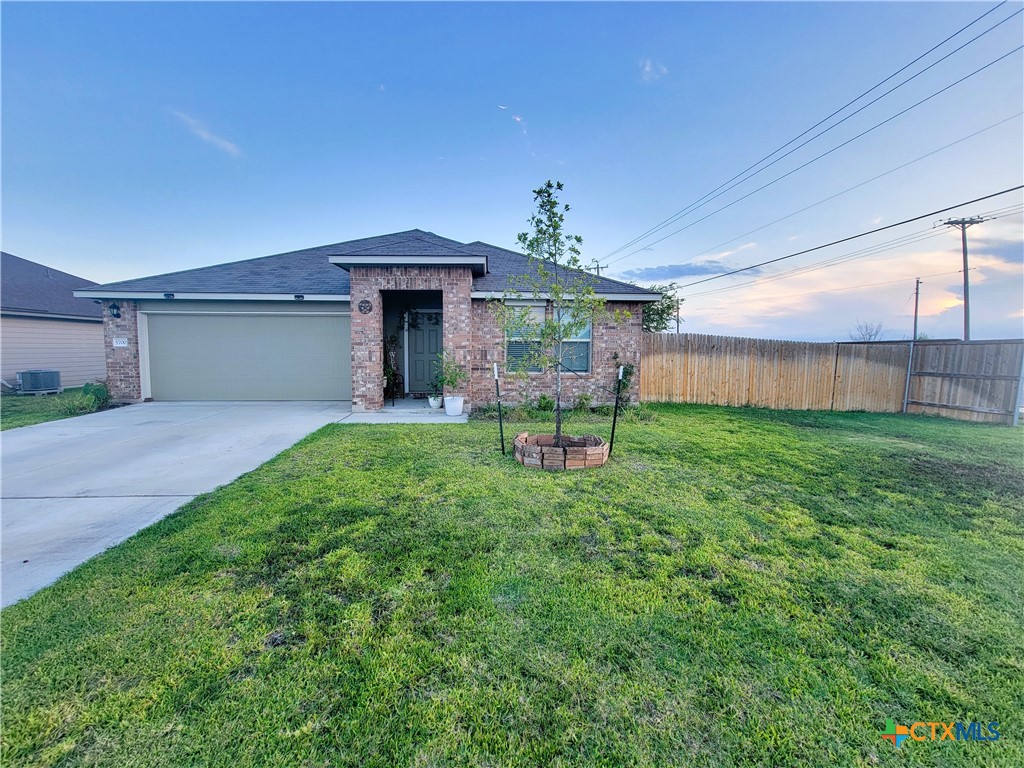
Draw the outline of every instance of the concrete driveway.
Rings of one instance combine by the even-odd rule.
[[[31,595],[81,563],[172,512],[198,494],[208,492],[259,466],[315,429],[350,415],[350,404],[334,402],[193,402],[189,403],[147,403],[3,432],[0,438],[0,464],[2,468],[2,554],[0,604],[5,606]]]

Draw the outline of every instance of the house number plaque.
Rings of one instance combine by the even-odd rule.
[[[370,301],[365,299],[359,302],[358,307],[360,313],[365,314],[369,314],[372,310],[372,305]]]

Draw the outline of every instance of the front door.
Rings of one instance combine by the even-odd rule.
[[[431,383],[437,371],[438,362],[437,357],[442,348],[442,333],[441,312],[412,311],[410,315],[408,329],[409,370],[408,389],[409,393],[427,393],[431,391]]]

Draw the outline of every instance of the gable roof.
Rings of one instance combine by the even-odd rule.
[[[417,229],[365,238],[252,259],[95,286],[83,292],[90,296],[131,298],[128,294],[150,295],[159,298],[163,293],[217,295],[242,294],[248,297],[289,298],[296,294],[326,298],[347,299],[350,291],[349,273],[344,269],[345,263],[380,258],[383,263],[396,263],[404,258],[443,263],[447,260],[463,262],[468,257],[477,257],[473,287],[474,294],[500,294],[504,291],[524,287],[516,284],[515,277],[528,272],[536,273],[536,262],[526,255],[478,241],[467,244]],[[580,272],[591,282],[598,293],[635,298],[639,301],[654,301],[661,296],[637,286]]]
[[[118,296],[122,294],[133,293],[161,295],[165,293],[186,294],[247,294],[288,295],[301,294],[345,296],[349,294],[349,274],[330,263],[328,258],[334,253],[330,245],[193,269],[104,284],[89,289],[90,295]]]
[[[508,290],[528,290],[523,281],[515,279],[524,275],[537,276],[538,261],[521,253],[477,241],[463,246],[464,251],[487,256],[488,262],[488,274],[474,280],[473,291],[500,294]],[[653,294],[647,289],[628,283],[594,275],[587,272],[579,272],[598,294],[636,295],[638,300],[650,300],[651,295],[659,299],[661,294]]]
[[[16,314],[102,320],[102,308],[92,299],[74,297],[73,290],[95,286],[95,282],[21,258],[5,252],[0,252],[0,272],[2,276],[0,283],[0,310],[6,314]]]

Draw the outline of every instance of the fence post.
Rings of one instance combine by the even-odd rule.
[[[915,340],[911,338],[909,345],[909,349],[907,369],[903,400],[901,413],[906,415],[908,408],[909,392],[912,373],[913,360],[914,354]]]
[[[502,455],[506,455],[506,452],[503,433],[503,419],[501,399],[498,372],[498,365],[495,361],[494,366],[494,377],[498,409],[499,421],[499,431]]]
[[[610,458],[612,454],[614,443],[617,419],[619,408],[621,384],[623,375],[623,366],[619,366],[618,374],[618,378],[616,386],[615,401],[613,413],[613,421],[608,454]]]
[[[838,366],[840,351],[840,344],[836,342],[834,343],[835,351],[835,356],[830,404],[830,411],[835,411],[835,399],[836,387],[838,372]]]
[[[1012,426],[1019,426],[1019,417],[1021,408],[1024,407],[1024,346],[1021,350],[1022,360],[1020,375],[1017,382],[1017,395],[1012,418]]]

